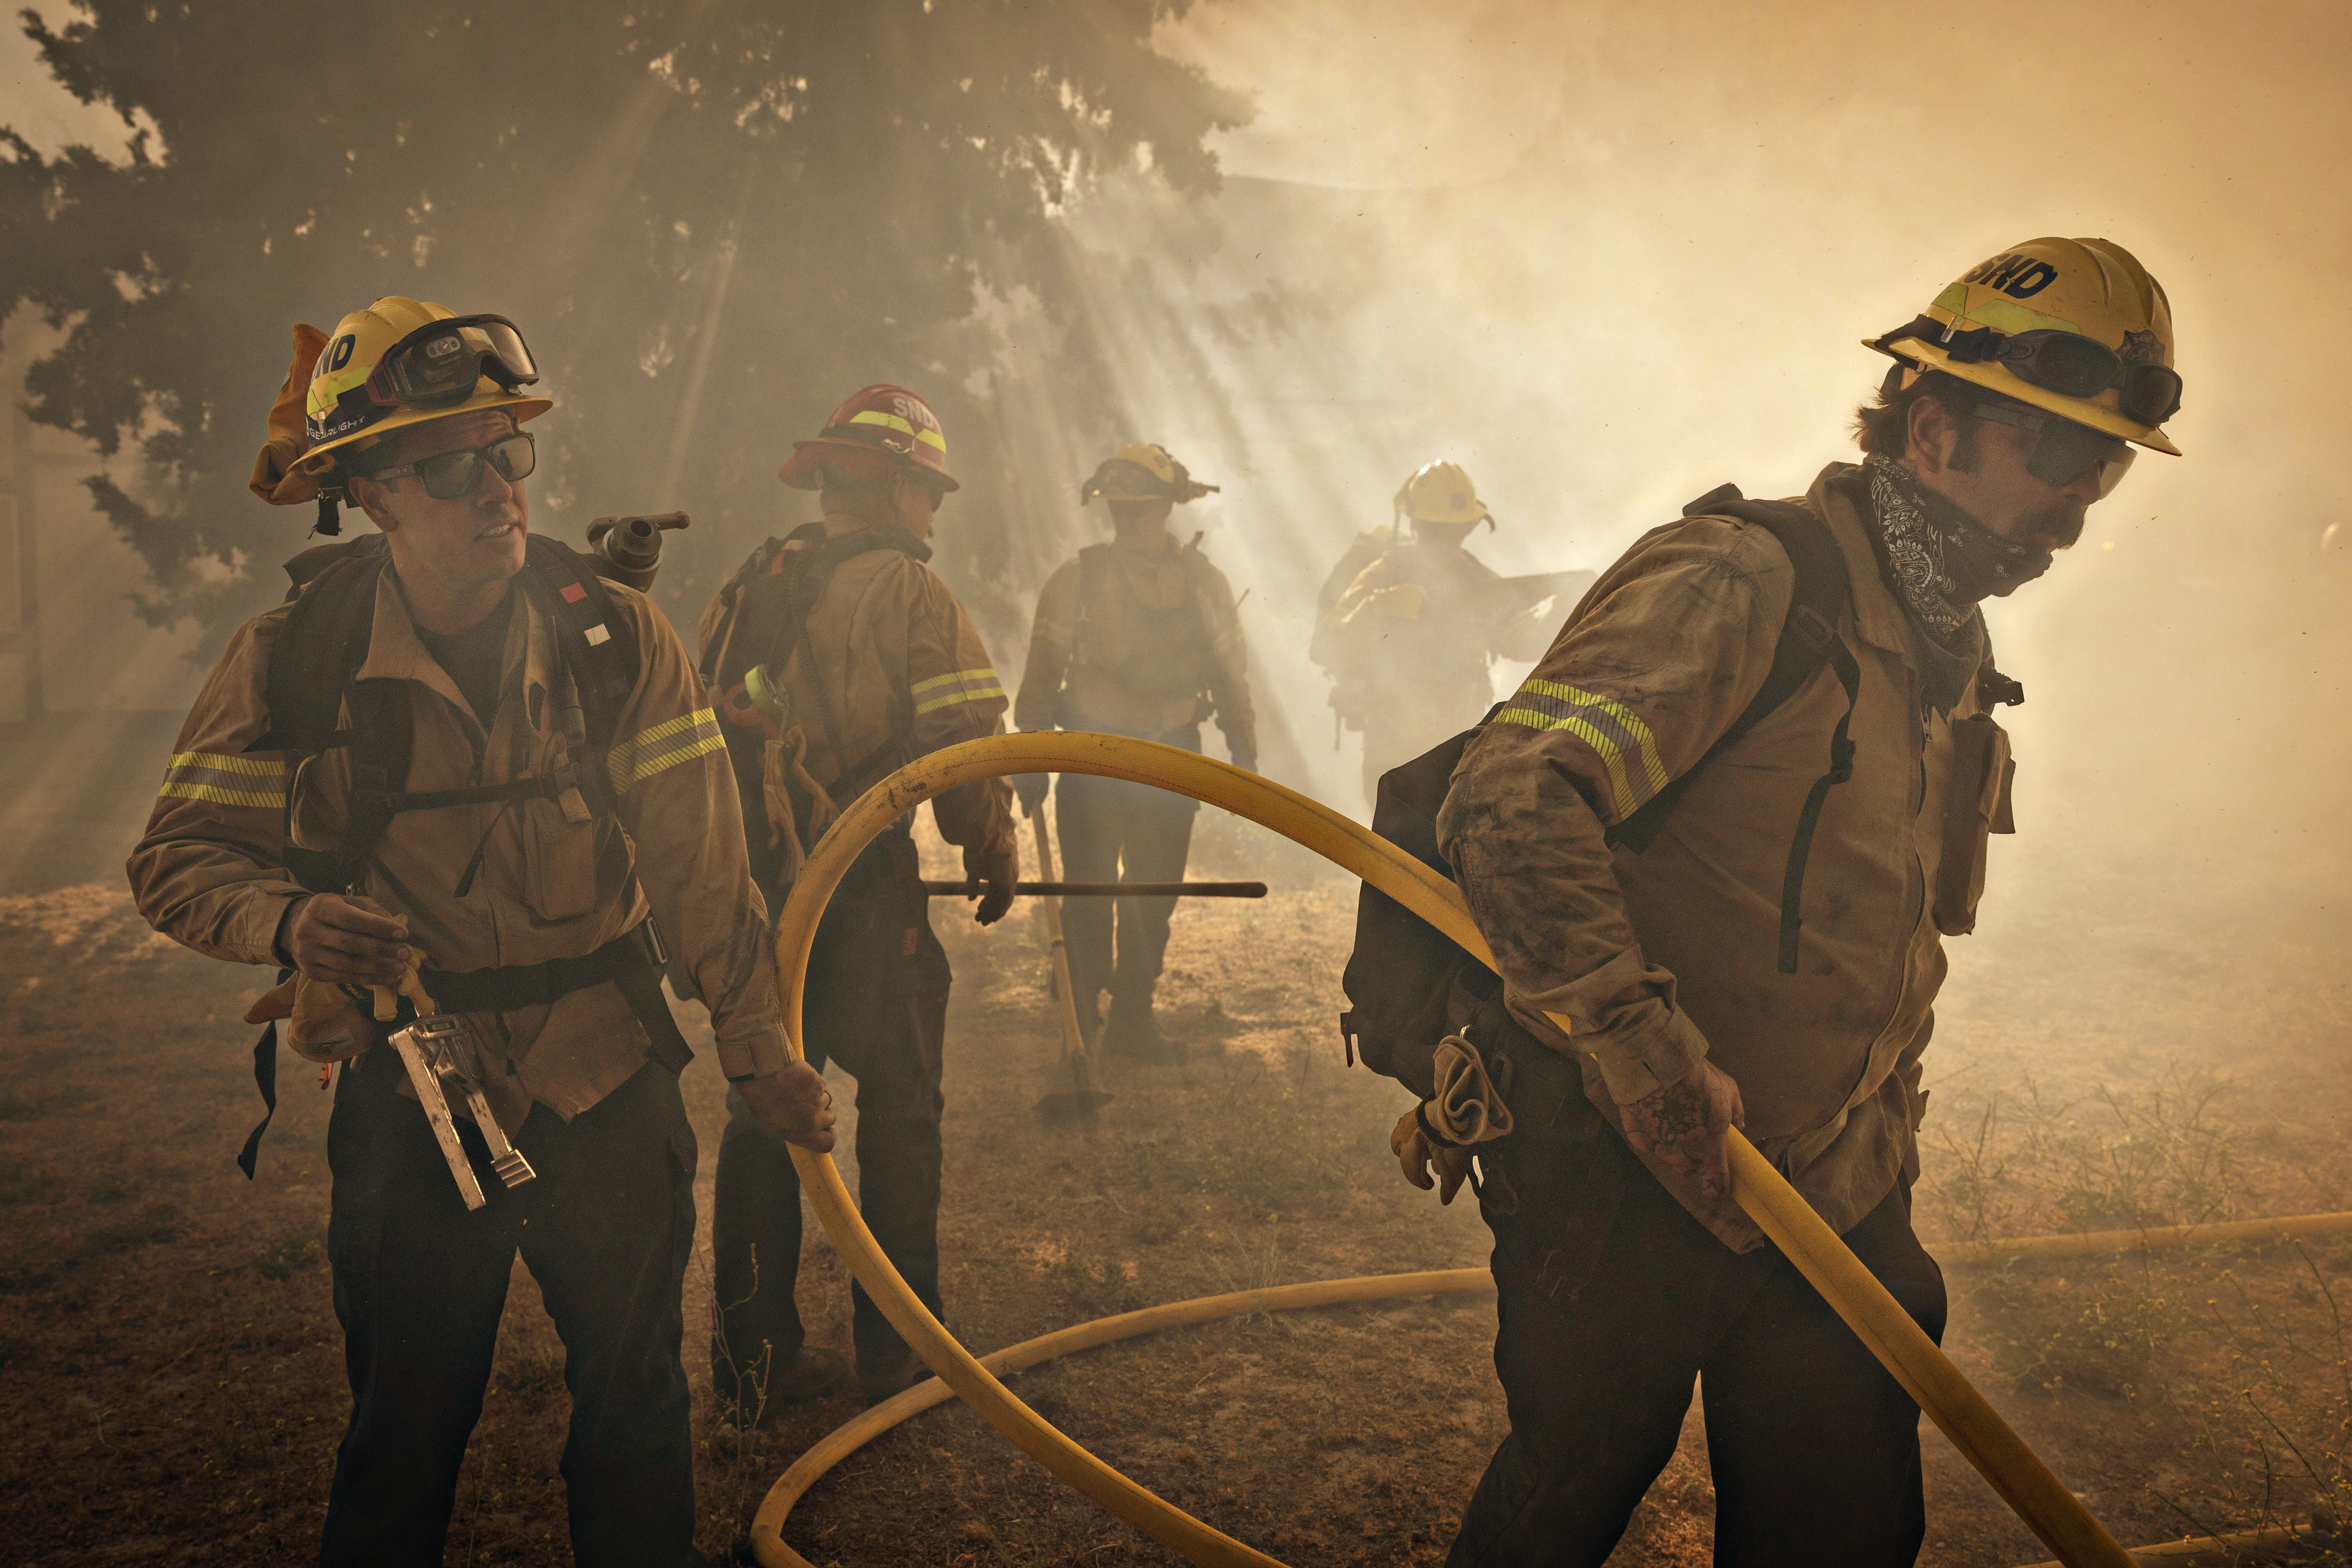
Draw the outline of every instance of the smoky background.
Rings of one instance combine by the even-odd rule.
[[[1753,495],[1800,491],[1821,465],[1855,456],[1845,426],[1885,363],[1860,347],[1979,258],[2036,234],[2104,236],[2131,247],[2167,286],[2187,378],[2172,430],[2188,456],[2147,455],[2049,577],[1988,610],[2003,664],[2031,700],[2010,711],[2023,831],[1995,855],[2037,862],[2064,847],[2322,889],[2342,879],[2348,834],[2344,668],[2352,586],[2336,459],[2347,205],[2326,175],[2347,144],[2340,7],[2075,5],[1969,8],[1207,4],[1027,13],[884,6],[862,31],[812,11],[696,5],[504,33],[465,5],[367,22],[369,89],[278,73],[280,98],[206,120],[179,145],[142,110],[75,104],[12,32],[5,119],[46,157],[239,161],[223,193],[268,184],[343,237],[330,247],[292,233],[268,254],[207,263],[217,312],[181,305],[173,325],[237,367],[186,444],[214,449],[194,469],[141,459],[137,436],[175,413],[152,387],[76,410],[84,435],[123,415],[102,472],[123,500],[112,525],[83,510],[64,431],[38,430],[45,468],[42,619],[68,702],[162,710],[183,705],[228,628],[277,596],[276,561],[299,545],[308,509],[269,510],[242,490],[283,361],[285,323],[330,323],[379,291],[501,310],[522,321],[560,406],[534,427],[543,438],[535,526],[574,535],[592,515],[687,507],[658,597],[682,627],[726,572],[766,535],[815,514],[772,477],[791,442],[853,386],[902,380],[933,398],[966,481],[940,514],[938,561],[1011,675],[1043,577],[1104,521],[1076,505],[1076,482],[1120,439],[1156,439],[1223,491],[1177,515],[1248,597],[1244,606],[1274,775],[1360,814],[1355,737],[1335,753],[1322,678],[1306,658],[1316,586],[1405,475],[1443,456],[1465,463],[1501,525],[1471,547],[1504,573],[1605,565],[1633,538],[1728,479]],[[164,263],[210,206],[183,193],[114,275],[125,294],[171,284]],[[77,319],[61,296],[20,289],[5,370],[55,353]],[[926,128],[884,147],[845,111],[785,158],[736,158],[734,139],[784,142],[845,100]],[[435,88],[496,54],[512,100],[489,119]],[[570,150],[487,158],[458,180],[425,154],[509,144]],[[373,149],[327,196],[283,193],[343,162],[336,138]],[[999,95],[948,124],[973,96],[953,71],[998,69]],[[1034,199],[987,204],[973,182],[1028,180]],[[127,12],[58,10],[124,36]],[[107,349],[118,374],[136,372],[136,333]],[[291,124],[288,100],[333,121]]]

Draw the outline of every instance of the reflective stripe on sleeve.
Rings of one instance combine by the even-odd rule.
[[[701,708],[639,731],[631,741],[614,746],[608,754],[608,769],[616,792],[625,794],[636,784],[673,766],[723,750],[725,742],[713,709]]]
[[[1568,731],[1599,756],[1606,768],[1615,813],[1620,821],[1630,816],[1669,782],[1651,731],[1638,717],[1615,700],[1567,684],[1530,678],[1496,719],[1540,731]]]
[[[284,762],[236,755],[189,752],[171,755],[159,796],[193,799],[223,805],[278,810],[283,809],[288,769]]]
[[[919,716],[955,704],[993,699],[1005,699],[1007,695],[993,668],[977,668],[932,678],[914,684],[909,690],[915,700],[914,713]]]

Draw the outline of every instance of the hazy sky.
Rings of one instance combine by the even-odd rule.
[[[1719,6],[1423,5],[1376,4],[1207,4],[1162,35],[1162,47],[1257,94],[1258,121],[1220,144],[1232,186],[1223,255],[1237,289],[1265,278],[1307,289],[1336,312],[1309,340],[1257,353],[1236,375],[1307,405],[1348,516],[1289,515],[1280,535],[1329,552],[1379,521],[1402,474],[1437,455],[1467,462],[1505,527],[1479,548],[1507,569],[1595,563],[1723,479],[1762,495],[1800,490],[1825,461],[1854,456],[1844,422],[1885,365],[1856,342],[1910,317],[1957,274],[2013,242],[2043,234],[2107,237],[2135,250],[2169,291],[2187,401],[2169,428],[2188,457],[2146,456],[2052,576],[1990,611],[1998,647],[2033,695],[2018,711],[2021,805],[2075,829],[2269,845],[2341,858],[2352,838],[2346,691],[2352,557],[2320,552],[2326,524],[2346,516],[2334,373],[2352,348],[2352,206],[2344,196],[2352,8],[2340,5]],[[1336,187],[1254,194],[1249,177]]]
[[[2326,526],[2352,518],[2338,462],[2352,214],[2344,193],[2352,8],[2340,5],[1732,5],[1660,3],[1642,7],[1210,0],[1160,33],[1160,47],[1256,96],[1256,121],[1220,140],[1228,188],[1210,214],[1171,215],[1108,199],[1073,214],[1072,244],[1117,253],[1086,306],[1119,357],[1139,437],[1162,440],[1225,492],[1185,514],[1234,578],[1268,690],[1321,795],[1353,808],[1353,758],[1329,754],[1328,717],[1304,651],[1314,584],[1356,531],[1382,522],[1402,477],[1437,456],[1465,462],[1503,525],[1474,546],[1505,571],[1604,564],[1627,541],[1726,479],[1765,496],[1801,490],[1824,462],[1853,456],[1844,422],[1884,369],[1856,341],[1910,317],[1955,275],[2017,240],[2045,234],[2107,237],[2134,249],[2170,292],[2188,395],[2170,428],[2187,457],[2146,456],[2053,575],[1990,612],[1998,648],[2032,699],[2005,720],[2019,735],[2021,819],[2176,845],[2188,858],[2256,852],[2336,864],[2352,848],[2352,749],[2343,671],[2352,656],[2352,554],[2321,552]],[[119,122],[62,99],[12,27],[0,30],[0,115],[47,146],[72,136],[119,146]],[[1052,386],[1013,379],[1003,416],[1027,428],[1040,470],[1076,481],[1097,457],[1066,437]],[[1037,521],[1044,552],[1093,526],[1076,513]]]

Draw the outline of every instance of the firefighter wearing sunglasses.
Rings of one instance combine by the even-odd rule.
[[[1725,1132],[1738,1124],[1932,1337],[1946,1321],[1942,1276],[1912,1231],[1908,1192],[1920,1169],[1921,1070],[1948,939],[1974,930],[1990,832],[2011,832],[2010,742],[1991,715],[2024,690],[1996,669],[1982,605],[2041,576],[2121,477],[2135,447],[2176,452],[2161,426],[2181,398],[2165,292],[2132,256],[2108,240],[2042,238],[2008,248],[1961,276],[1909,323],[1868,342],[1897,362],[1856,422],[1863,460],[1828,464],[1802,497],[1759,502],[1723,484],[1641,537],[1585,596],[1526,682],[1480,729],[1383,780],[1382,809],[1413,792],[1505,977],[1500,996],[1437,998],[1517,1127],[1447,1118],[1443,1096],[1398,1123],[1391,1143],[1415,1184],[1459,1188],[1475,1152],[1500,1305],[1496,1360],[1513,1424],[1466,1508],[1451,1564],[1601,1564],[1675,1445],[1698,1383],[1714,1477],[1719,1555],[1754,1563],[1910,1564],[1925,1533],[1917,1407],[1730,1199]],[[1376,967],[1360,937],[1350,976]]]
[[[305,552],[288,565],[299,592],[236,633],[180,733],[147,831],[127,867],[141,910],[159,931],[212,957],[278,968],[284,1002],[297,1051],[341,1063],[327,1142],[333,1177],[328,1249],[354,1403],[329,1494],[322,1563],[440,1563],[459,1465],[483,1396],[514,1256],[520,1251],[564,1340],[572,1412],[563,1464],[575,1560],[616,1565],[697,1563],[688,1390],[680,1358],[682,1280],[692,1241],[695,1146],[677,1078],[688,1054],[659,986],[665,958],[708,1003],[721,1068],[768,1128],[812,1148],[830,1148],[832,1117],[817,1074],[789,1058],[724,743],[681,640],[647,600],[529,527],[537,369],[513,324],[393,296],[345,317],[331,334],[300,325],[252,488],[276,504],[347,500],[381,531]],[[467,1206],[368,990],[410,976],[439,1013],[460,1015],[490,1115],[534,1172],[507,1187],[458,1095],[457,1133],[488,1202]]]

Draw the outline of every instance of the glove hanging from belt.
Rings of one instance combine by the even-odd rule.
[[[1438,1187],[1442,1205],[1449,1205],[1472,1172],[1471,1158],[1475,1145],[1509,1135],[1514,1121],[1476,1047],[1465,1033],[1446,1037],[1433,1056],[1436,1094],[1402,1117],[1392,1131],[1391,1142],[1406,1179],[1421,1190]],[[1438,1173],[1433,1183],[1427,1168],[1433,1163]]]

